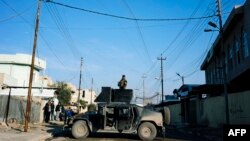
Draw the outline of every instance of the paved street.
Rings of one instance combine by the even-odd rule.
[[[135,134],[131,134],[121,133],[123,134],[115,133],[94,133],[96,134],[91,134],[87,139],[86,137],[85,141],[140,141],[139,137]],[[45,141],[79,141],[82,139],[74,139],[71,134],[70,130],[68,129],[63,130],[63,129],[62,125],[46,125],[51,129],[46,131],[50,132],[52,135],[53,136]],[[164,140],[163,137],[158,137],[154,140],[157,141],[188,141],[186,140],[198,141],[202,140],[205,141],[203,138],[190,135],[191,134],[186,134],[179,131],[175,129],[170,129],[166,131],[166,137]]]
[[[13,141],[11,140],[20,141],[55,141],[80,141],[80,139],[75,139],[73,138],[69,129],[63,129],[63,122],[53,121],[52,122],[35,125],[30,124],[30,128],[28,133],[23,132],[23,126],[18,124],[12,124],[7,128],[2,122],[0,125],[0,140],[3,141]],[[213,136],[214,132],[219,132],[222,130],[217,130],[213,129],[203,128],[203,132],[205,132],[205,135],[210,137],[208,138],[204,136],[197,136],[197,134],[193,135],[195,129],[201,131],[201,129],[197,128],[172,128],[166,130],[166,137],[164,140],[162,137],[158,137],[154,140],[157,141],[185,141],[189,140],[196,141],[204,141],[208,140],[213,141],[220,141],[223,139]],[[123,134],[115,133],[98,133],[94,134],[91,134],[87,139],[86,137],[85,141],[140,141],[139,137],[135,134],[131,134],[121,133]]]

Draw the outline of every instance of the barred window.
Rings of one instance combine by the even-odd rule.
[[[229,64],[228,63],[229,67],[229,71],[233,69],[233,49],[231,45],[228,46],[229,50],[229,57],[228,62]]]
[[[247,33],[244,31],[243,32],[243,52],[244,58],[248,57],[249,55],[249,50],[248,37]]]
[[[236,38],[234,43],[235,49],[235,53],[236,57],[235,55],[236,59],[235,57],[236,61],[236,64],[240,64],[240,60],[241,62],[240,57],[240,44],[238,40]]]

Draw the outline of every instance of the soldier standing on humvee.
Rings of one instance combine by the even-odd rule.
[[[123,76],[122,74],[122,77],[120,81],[118,83],[119,88],[121,89],[125,89],[127,85],[127,81],[124,74]]]

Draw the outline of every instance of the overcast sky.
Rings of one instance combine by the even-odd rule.
[[[94,83],[93,88],[99,93],[102,86],[110,86],[117,89],[117,84],[123,74],[126,75],[128,82],[128,88],[135,89],[134,92],[137,96],[142,96],[143,88],[143,76],[146,76],[144,83],[146,97],[149,97],[161,91],[160,74],[160,61],[156,59],[161,55],[167,59],[163,61],[164,83],[164,94],[172,94],[173,89],[180,87],[182,83],[180,77],[175,73],[179,73],[183,77],[186,84],[205,84],[205,78],[204,72],[200,70],[200,66],[218,33],[205,33],[204,29],[209,27],[206,22],[211,21],[218,23],[218,17],[204,18],[193,20],[185,20],[189,18],[206,17],[216,14],[216,4],[215,0],[53,0],[57,2],[82,9],[98,12],[102,14],[97,14],[75,9],[69,8],[51,3],[42,2],[37,49],[36,56],[47,61],[47,67],[44,73],[49,76],[55,81],[62,81],[74,83],[78,88],[80,65],[80,58],[83,57],[82,88],[91,88],[91,80],[93,77]],[[7,54],[23,53],[30,54],[32,52],[37,4],[37,0],[0,0],[0,54]],[[222,0],[222,4],[223,22],[226,18],[234,5],[242,5],[245,0]],[[102,15],[107,14],[131,18],[146,19],[169,19],[164,21],[138,21],[107,16]]]

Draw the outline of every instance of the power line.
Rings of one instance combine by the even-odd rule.
[[[190,22],[190,20],[188,20],[179,32],[175,37],[169,44],[168,47],[161,53],[163,54],[175,43],[182,33],[183,33],[184,29],[186,29],[186,28]],[[196,14],[201,4],[201,2],[202,2],[204,1],[200,1],[197,6],[193,12],[190,17],[191,18]]]
[[[196,59],[191,64],[187,64],[186,67],[185,65],[182,70],[186,70],[187,69],[183,69],[186,68],[189,66],[194,66],[195,70],[183,76],[186,78],[191,76],[196,73],[199,69],[199,67],[204,59],[207,53],[211,43],[214,33],[213,31],[212,34],[213,35],[211,35],[209,40],[207,46],[206,50]],[[181,72],[184,73],[188,71],[186,71]],[[176,81],[180,79],[175,79],[177,80],[173,80]]]
[[[195,70],[190,73],[184,76],[187,77],[188,77],[192,75],[199,70],[199,67],[204,59],[209,49],[213,36],[215,32],[212,32],[212,35],[211,35],[209,40],[205,51],[203,51],[205,52],[201,54],[200,57],[197,58],[197,62],[196,60],[194,63],[187,65],[190,66],[194,66],[194,68],[197,68]],[[219,21],[217,20],[219,19],[215,20],[215,22]]]
[[[147,72],[146,70],[146,74],[147,74],[152,70],[157,67],[156,66],[156,65],[158,62],[156,59],[155,61],[151,66]]]
[[[53,19],[58,29],[62,35],[63,38],[64,36],[67,45],[68,45],[71,51],[74,56],[74,57],[78,58],[78,56],[80,56],[79,52],[76,47],[72,37],[69,31],[67,30],[66,25],[61,16],[59,13],[59,12],[55,6],[49,6],[47,3],[46,5],[46,9],[47,7],[48,11]]]
[[[182,46],[178,52],[177,57],[176,55],[174,60],[171,65],[170,63],[169,69],[170,68],[174,65],[181,55],[185,50],[190,49],[191,45],[195,42],[200,35],[202,33],[207,21],[207,19],[205,19],[200,21],[194,26],[193,26],[192,30],[187,34],[179,44],[180,47],[181,45],[181,43],[184,42],[186,43],[183,45]],[[203,15],[206,15],[209,9],[209,6],[206,11],[205,11]],[[172,54],[173,52],[177,52],[176,49],[177,49],[176,47],[173,51],[169,53]],[[170,56],[169,54],[168,56]]]
[[[57,59],[64,67],[65,68],[67,68],[61,60],[56,54],[53,50],[50,45],[45,39],[43,35],[39,32],[38,33],[39,35],[44,42],[54,55]],[[18,11],[17,11],[7,3],[3,0],[1,0],[6,6],[14,12],[14,13],[19,14]],[[20,18],[26,23],[33,28],[34,26],[27,20],[21,15],[20,14]]]
[[[7,18],[1,19],[0,18],[0,22],[5,22],[13,19],[17,17],[19,17],[31,9],[35,4],[34,2],[31,6],[19,13],[15,13],[15,15],[13,15]],[[9,8],[8,2],[7,4],[4,0],[3,0],[0,1],[7,6]]]
[[[144,50],[146,51],[143,52],[138,50],[138,46],[136,46],[132,43],[134,42],[128,42],[131,44],[132,48],[136,54],[140,55],[142,56],[142,57],[139,58],[145,57],[148,57],[151,61],[149,54],[147,50],[147,46],[144,46]],[[140,37],[141,37],[144,41],[143,36],[140,36],[140,31],[138,31],[142,29],[142,26],[138,24],[139,25],[136,25],[131,27],[127,27],[123,28],[124,30],[125,29],[123,33],[124,35],[125,33],[127,37],[130,37],[131,35],[126,29],[132,28],[136,28]],[[95,1],[100,4],[104,9],[110,13],[112,12],[111,9],[108,8],[105,4],[98,0]],[[137,70],[133,67],[133,68],[129,66],[128,65],[123,63],[122,67],[131,68],[128,70],[138,73],[143,73]],[[122,28],[117,27],[118,28],[112,27],[107,27],[109,28],[104,28],[108,30],[116,29],[120,29]],[[118,25],[122,25],[124,24],[120,21],[118,20],[116,21],[120,24]],[[98,51],[99,55],[100,55],[104,56],[102,55],[104,54],[100,54]],[[130,11],[132,12],[130,13],[134,15],[132,11]],[[129,10],[131,9],[127,7]],[[100,29],[101,28],[97,29],[100,30]],[[142,55],[145,55],[143,56]]]
[[[211,18],[217,16],[215,15],[206,16],[200,17],[184,18],[147,18],[149,19],[145,18],[134,18],[122,16],[118,16],[118,15],[111,14],[95,11],[82,8],[72,6],[56,2],[49,0],[45,1],[47,2],[58,5],[73,9],[82,11],[94,14],[110,17],[121,19],[127,20],[140,21],[174,21],[191,20],[195,20]]]
[[[163,50],[162,54],[164,54],[177,40],[186,28],[190,22],[190,20],[188,20],[179,32],[171,42],[170,44],[169,42],[169,44],[165,50]],[[198,4],[197,2],[197,5],[195,9],[192,13],[190,17],[190,18],[194,16],[196,14],[200,7],[203,1],[201,0],[200,0]]]
[[[134,29],[138,27],[136,26],[122,26],[118,27],[109,26],[105,27],[69,27],[66,29],[75,30],[125,30],[125,31],[130,29]],[[140,28],[143,29],[158,28],[168,28],[170,27],[166,26],[166,24],[154,24],[152,25],[140,25]],[[58,28],[59,27],[51,26],[42,26],[38,28],[43,29],[51,29],[53,30]],[[171,23],[173,24],[167,24],[169,25],[176,25],[176,23]],[[231,12],[226,12],[222,14],[227,14]],[[177,24],[181,24],[183,23],[179,23]]]
[[[45,38],[41,32],[38,32],[39,36],[43,41],[45,43],[45,47],[46,45],[52,53],[55,58],[56,56],[56,58],[61,65],[62,65],[64,69],[68,69],[68,67],[66,67],[66,66],[56,53],[53,49],[50,44]],[[34,28],[34,25],[33,25],[21,15],[20,14],[20,18],[27,24],[31,27]],[[4,2],[5,5],[15,13],[18,14],[18,11],[17,11],[7,3],[3,0],[0,1]]]
[[[142,41],[145,51],[147,55],[147,56],[151,62],[152,62],[148,49],[147,45],[144,39],[141,29],[137,20],[135,20],[135,22],[137,29],[138,32]],[[135,17],[135,15],[129,6],[126,2],[127,1],[122,0],[122,1],[126,7],[129,11],[130,13],[133,17],[134,19]]]
[[[174,65],[180,56],[184,51],[185,50],[189,49],[191,46],[200,35],[202,32],[206,23],[207,19],[203,19],[205,20],[198,21],[196,25],[194,26],[193,27],[191,30],[183,39],[179,44],[180,47],[182,42],[183,43],[184,41],[184,46],[177,51],[177,47],[172,50],[168,56],[171,56],[169,55],[175,52],[177,52],[177,56],[173,59],[175,61],[171,62],[171,63],[169,67],[170,68]],[[210,7],[209,5],[205,11],[204,11],[203,15],[208,15],[210,11]],[[197,68],[196,70],[189,74],[187,75],[193,74],[198,71]],[[190,66],[194,66],[196,65],[192,65]],[[210,5],[213,3],[209,4]],[[202,54],[204,57],[203,53]],[[187,70],[186,68],[185,70]]]
[[[238,4],[238,0],[227,0],[229,1],[224,2],[226,1],[222,2],[222,7],[223,7],[222,11],[225,11],[226,10],[233,7],[233,4],[234,6],[237,2]],[[230,9],[230,10],[231,10],[232,9]]]
[[[106,10],[110,13],[111,13],[111,9],[110,9],[103,3],[99,0],[96,0],[96,2],[97,2]],[[127,32],[129,31],[125,29],[129,29],[128,28],[124,28],[125,30],[125,32],[123,33],[128,35],[125,35],[129,37],[131,35]],[[136,53],[141,55],[140,52],[142,51],[138,51],[137,47],[133,47],[133,49],[134,49]],[[110,28],[105,28],[109,30],[112,29],[110,30],[115,29],[119,29],[119,26],[118,28],[112,27]],[[117,23],[118,21],[119,25],[120,25],[124,24],[122,22],[118,20]],[[130,42],[131,46],[134,46],[132,42]],[[136,25],[134,28],[138,28]],[[100,30],[99,28],[98,30]]]

